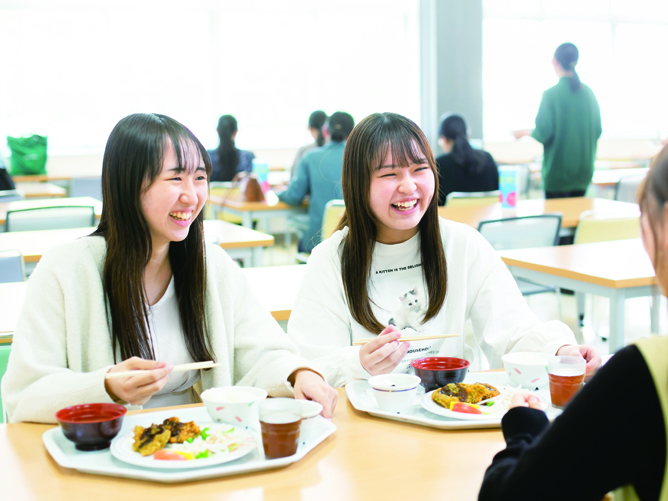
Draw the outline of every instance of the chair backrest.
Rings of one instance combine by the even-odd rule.
[[[25,272],[23,256],[18,250],[4,250],[0,252],[0,283],[21,282],[25,281]]]
[[[590,211],[582,213],[575,233],[574,240],[575,244],[640,238],[640,214],[625,216],[617,214],[597,214]]]
[[[494,204],[500,201],[500,191],[496,190],[497,191],[479,192],[452,192],[447,195],[446,200],[446,206],[462,206],[485,205],[489,205]]]
[[[11,349],[11,346],[0,346],[0,383],[6,371],[9,357]],[[0,423],[6,422],[5,415],[6,417],[6,413],[4,405],[4,399],[2,398],[1,387],[1,383],[0,386]]]
[[[239,196],[239,188],[231,182],[210,182],[210,187],[209,192],[210,196],[221,197],[219,198],[234,200]],[[218,211],[218,218],[234,224],[242,224],[242,217],[228,213],[223,209]],[[207,202],[205,209],[205,219],[212,219],[213,210],[212,210],[209,202]]]
[[[9,202],[11,201],[22,200],[25,198],[23,196],[18,190],[15,189],[11,190],[0,190],[0,203]]]
[[[547,214],[543,215],[511,218],[489,221],[483,221],[479,223],[478,230],[490,243],[496,250],[503,250],[554,246],[558,242],[562,216],[558,214]]]
[[[56,206],[51,207],[24,209],[13,211],[8,211],[6,216],[5,229],[7,232],[14,231],[29,231],[53,229],[81,228],[95,226],[95,215],[94,208],[90,206]]]
[[[344,200],[334,199],[326,203],[323,217],[322,240],[329,238],[334,232],[339,223],[339,222],[345,211]]]
[[[638,203],[636,194],[640,184],[646,176],[646,174],[640,174],[642,175],[625,176],[620,178],[620,179],[616,185],[614,200],[633,203]]]
[[[75,177],[71,179],[70,183],[68,197],[91,197],[96,199],[102,201],[102,196],[101,177]]]

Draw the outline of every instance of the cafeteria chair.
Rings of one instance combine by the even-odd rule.
[[[345,205],[343,200],[339,199],[333,199],[326,203],[323,215],[323,223],[321,231],[322,240],[325,240],[331,236],[335,231],[345,211]],[[295,255],[296,262],[301,263],[306,263],[308,259],[309,255],[308,253],[300,252]],[[308,216],[306,216],[306,225],[308,225]]]
[[[232,182],[210,182],[209,192],[209,196],[219,197],[224,200],[228,199],[232,200],[237,198],[239,194],[239,190],[238,186],[234,186]],[[228,213],[227,213],[223,207],[219,207],[217,211],[217,218],[231,223],[240,225],[242,222],[242,217]],[[209,203],[207,202],[205,210],[205,219],[213,219],[213,211]]]
[[[0,252],[0,283],[22,282],[25,281],[25,268],[23,256],[18,250],[4,250]]]
[[[5,226],[5,232],[77,228],[91,227],[96,226],[94,207],[90,206],[55,206],[53,207],[48,207],[24,209],[7,212]]]
[[[449,207],[466,206],[491,205],[500,202],[500,193],[499,189],[494,191],[480,192],[452,192],[447,195],[445,205]]]
[[[508,218],[498,220],[484,221],[479,222],[478,231],[490,243],[495,250],[506,250],[554,246],[558,244],[562,218],[561,214],[547,214],[543,215]],[[527,296],[554,291],[557,295],[559,315],[562,319],[561,297],[559,288],[554,286],[538,284],[524,279],[515,278],[517,284],[523,296]]]
[[[606,214],[598,214],[591,211],[586,211],[581,214],[574,236],[574,244],[594,243],[599,242],[641,238],[640,222],[640,216],[639,212],[632,215]],[[576,305],[580,326],[582,327],[585,314],[585,304],[586,296],[584,293],[576,292]]]
[[[92,197],[102,202],[102,196],[101,177],[73,177],[70,182],[68,196],[71,197]]]
[[[637,197],[637,193],[639,186],[646,176],[646,174],[642,174],[640,175],[634,175],[621,177],[616,185],[615,190],[614,200],[633,203],[638,203]]]
[[[4,423],[8,422],[6,410],[4,403],[4,399],[1,392],[1,382],[6,371],[9,357],[11,349],[11,346],[0,346],[0,423]]]
[[[15,201],[24,199],[23,195],[16,189],[10,190],[0,190],[0,203]]]

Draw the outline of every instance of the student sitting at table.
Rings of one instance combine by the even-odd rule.
[[[262,387],[271,395],[315,399],[324,405],[324,415],[331,415],[337,395],[297,352],[293,344],[255,297],[240,270],[219,246],[204,244],[202,207],[206,201],[211,164],[203,146],[187,128],[165,115],[135,114],[122,119],[111,133],[104,152],[102,180],[104,206],[99,226],[93,234],[54,249],[44,256],[31,277],[15,332],[7,371],[2,383],[2,393],[10,421],[54,422],[54,412],[66,406],[96,402],[109,402],[156,407],[194,403],[203,389],[236,384]],[[210,370],[171,373],[173,365],[212,360],[220,365]],[[105,379],[107,373],[142,369],[138,376]]]
[[[530,311],[511,274],[489,243],[475,230],[466,225],[439,219],[436,194],[438,187],[435,162],[428,141],[418,126],[400,114],[382,113],[368,116],[352,131],[345,149],[342,180],[346,211],[336,233],[314,249],[308,261],[306,272],[289,320],[288,333],[302,351],[326,376],[332,386],[342,386],[354,380],[391,372],[407,372],[411,360],[435,355],[454,356],[472,360],[472,351],[462,337],[411,342],[398,342],[399,335],[464,334],[466,320],[471,319],[476,341],[487,357],[492,368],[501,367],[501,355],[513,351],[540,351],[551,354],[582,354],[589,360],[588,367],[592,371],[601,361],[594,347],[577,346],[573,333],[560,321],[542,322]],[[353,340],[372,340],[360,348],[351,346]]]
[[[513,408],[503,417],[502,426],[507,448],[496,455],[484,478],[479,500],[585,500],[600,501],[606,493],[617,489],[614,496],[615,501],[668,499],[667,431],[668,427],[668,337],[653,336],[641,339],[619,351],[574,398],[551,426],[534,396],[518,394],[512,401]],[[668,290],[668,148],[663,148],[639,191],[639,203],[641,210],[642,241],[653,265],[663,296]]]
[[[219,118],[217,130],[219,137],[219,148],[207,151],[212,163],[211,181],[227,182],[232,181],[235,176],[238,172],[252,172],[252,162],[255,157],[252,151],[241,150],[235,147],[235,140],[238,130],[236,118],[231,115],[224,115]]]
[[[277,194],[280,200],[289,204],[297,206],[301,205],[306,195],[310,195],[308,208],[309,220],[308,228],[301,239],[299,247],[300,252],[310,252],[320,242],[322,237],[321,232],[325,206],[330,200],[342,198],[341,187],[341,172],[345,142],[354,126],[354,118],[346,112],[335,112],[329,119],[328,127],[330,135],[330,142],[307,153],[299,163],[297,174],[286,190]]]
[[[496,163],[490,153],[472,148],[468,140],[467,127],[463,118],[455,114],[448,114],[441,121],[439,143],[446,153],[436,158],[439,190],[438,195],[438,205],[443,206],[446,202],[447,195],[452,192],[484,192],[498,190],[499,182],[499,175]]]
[[[293,179],[297,172],[299,163],[306,153],[316,148],[321,147],[325,144],[326,139],[325,132],[325,125],[327,121],[327,115],[324,111],[318,110],[311,113],[308,122],[308,130],[315,141],[299,148],[296,154],[291,170],[291,179]]]

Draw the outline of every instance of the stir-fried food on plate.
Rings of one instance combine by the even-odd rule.
[[[451,403],[462,402],[472,404],[476,404],[484,400],[498,396],[500,393],[495,387],[488,384],[482,383],[465,384],[463,383],[450,383],[444,387],[436,390],[432,394],[432,400],[442,406],[449,410]]]
[[[169,441],[171,443],[182,443],[189,439],[197,437],[200,432],[200,428],[193,422],[180,422],[178,417],[172,417],[165,420],[162,425],[166,428],[170,430],[171,434]]]
[[[137,425],[134,430],[135,435],[134,439],[133,448],[134,452],[138,452],[143,456],[148,456],[161,449],[168,443],[182,443],[187,440],[198,436],[200,432],[199,427],[193,422],[181,423],[177,417],[167,418],[162,424],[152,424],[148,429]]]

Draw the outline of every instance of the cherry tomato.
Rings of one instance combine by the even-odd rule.
[[[473,414],[484,414],[477,407],[477,406],[465,403],[460,402],[451,404],[450,410],[457,412]]]
[[[186,459],[184,456],[175,452],[163,449],[154,452],[154,459],[159,460],[176,460],[181,461],[181,460],[185,461]]]

